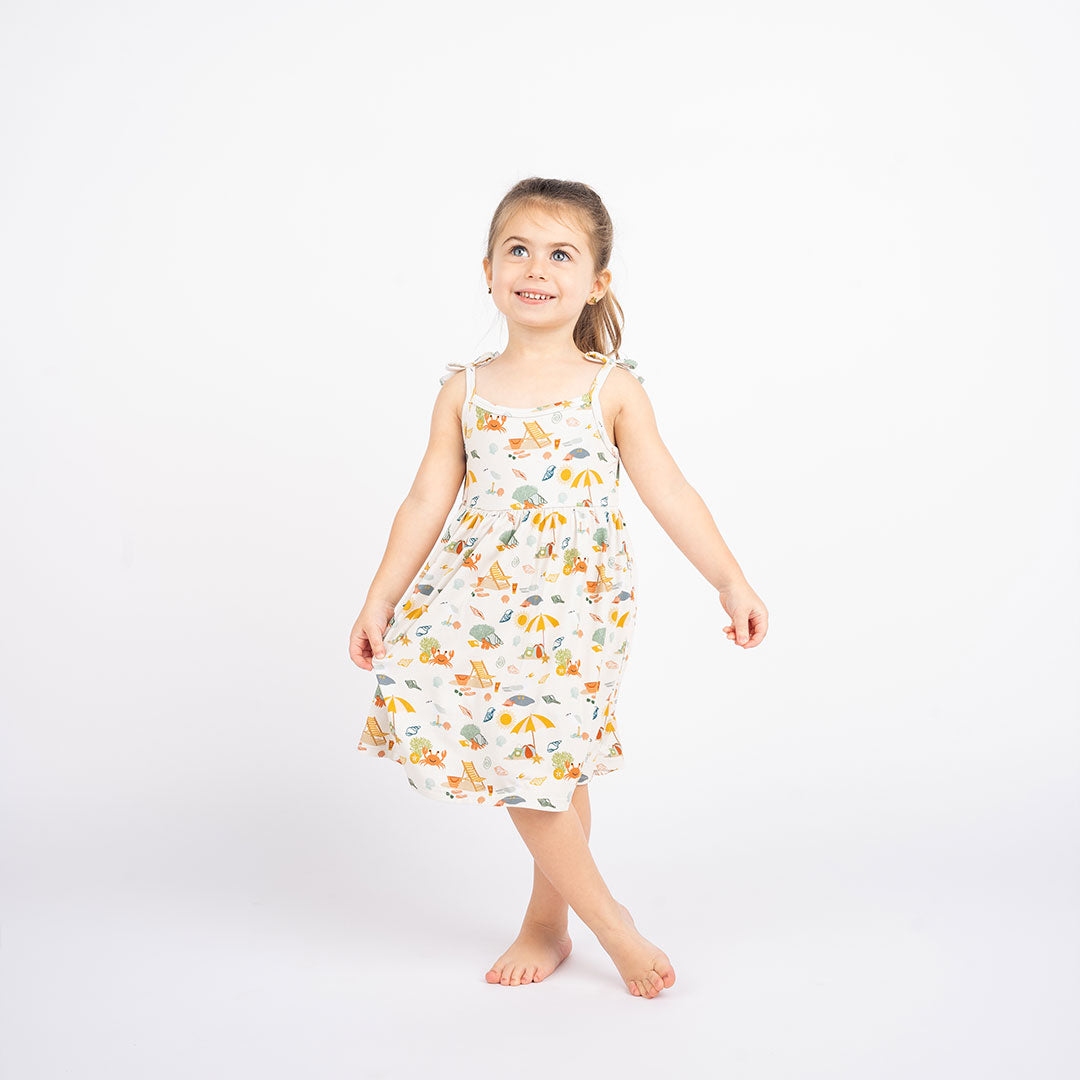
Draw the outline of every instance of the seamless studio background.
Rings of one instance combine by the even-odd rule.
[[[370,7],[196,2],[6,4],[0,16],[0,229],[3,560],[0,924],[3,1066],[11,1078],[232,1076],[411,1077],[615,1069],[635,1078],[665,1066],[756,1079],[1075,1076],[1078,987],[1076,265],[1076,13],[1050,3],[621,5]],[[650,1002],[632,997],[587,929],[571,915],[575,953],[547,982],[520,988],[489,987],[482,974],[516,934],[531,882],[531,859],[504,812],[423,800],[395,769],[355,750],[376,682],[347,659],[347,638],[421,455],[444,367],[505,343],[479,264],[490,216],[506,188],[528,174],[583,179],[603,196],[617,225],[613,288],[627,315],[623,353],[638,362],[667,443],[771,612],[766,644],[747,653],[725,642],[716,594],[666,537],[623,476],[622,500],[638,551],[640,617],[618,709],[624,766],[593,784],[593,852],[612,889],[676,966],[677,985]]]

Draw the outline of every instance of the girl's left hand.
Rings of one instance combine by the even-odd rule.
[[[768,613],[763,602],[744,580],[719,591],[720,603],[733,621],[723,628],[727,638],[744,648],[751,648],[759,644],[764,639],[768,625]]]

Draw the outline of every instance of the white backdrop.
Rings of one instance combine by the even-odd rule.
[[[1078,985],[1076,265],[1076,14],[1052,3],[507,5],[188,3],[6,3],[0,20],[3,547],[2,1062],[14,1078],[542,1076],[601,1066],[637,1078],[667,1066],[754,1079],[1075,1076]],[[748,653],[725,641],[716,595],[623,482],[623,502],[638,554],[640,615],[619,706],[624,768],[592,785],[594,854],[613,892],[675,964],[677,985],[647,1003],[630,995],[588,929],[572,914],[573,956],[546,982],[516,989],[487,985],[482,974],[516,934],[531,883],[531,858],[504,812],[419,798],[398,769],[355,750],[376,680],[347,659],[347,638],[419,461],[444,366],[506,343],[480,269],[489,218],[506,188],[529,174],[583,180],[601,193],[617,225],[613,288],[627,315],[623,355],[637,360],[666,441],[771,612],[767,642]],[[664,730],[688,732],[710,763],[689,765],[663,740]]]

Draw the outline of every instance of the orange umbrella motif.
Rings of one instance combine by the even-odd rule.
[[[555,725],[550,719],[540,714],[534,713],[530,713],[510,729],[513,734],[517,734],[523,730],[532,734],[532,746],[534,753],[534,757],[537,756],[535,735],[536,729],[535,720],[539,720],[548,728],[553,728]]]
[[[424,616],[428,606],[426,603],[414,603],[411,597],[405,601],[402,609],[406,619],[415,620]]]
[[[525,627],[526,631],[540,631],[542,635],[543,630],[549,626],[554,627],[559,625],[559,620],[549,614],[545,614],[541,613],[525,621]],[[547,648],[542,636],[541,640],[546,653]]]
[[[386,696],[381,693],[381,686],[379,689],[379,696],[389,713],[397,715],[399,708],[409,713],[415,713],[415,709],[406,699],[394,696]],[[379,674],[377,677],[379,683],[391,683],[394,681],[390,677]]]
[[[399,710],[398,707],[400,704],[401,709],[409,713],[415,713],[415,708],[403,698],[391,696],[384,699],[388,712],[395,716]]]
[[[566,516],[558,511],[554,511],[544,514],[537,514],[533,520],[540,530],[544,530],[550,526],[554,529],[556,524],[565,524],[567,520]]]
[[[602,484],[602,476],[598,471],[591,469],[586,469],[576,475],[571,483],[570,487],[576,487],[583,483],[589,491],[590,502],[592,498],[591,488],[594,477],[598,483]]]

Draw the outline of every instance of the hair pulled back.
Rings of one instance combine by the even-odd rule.
[[[589,186],[581,182],[544,178],[534,176],[519,181],[505,194],[495,210],[489,229],[486,257],[491,263],[494,258],[494,246],[507,221],[518,211],[543,210],[564,224],[574,225],[586,234],[594,262],[594,273],[598,275],[608,267],[613,247],[613,225],[609,214],[598,194]],[[597,303],[585,305],[573,330],[574,344],[583,352],[594,351],[617,358],[622,339],[623,311],[609,287]]]

